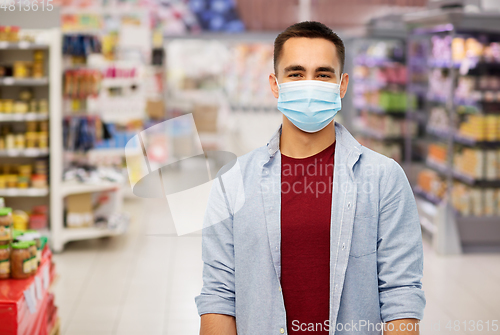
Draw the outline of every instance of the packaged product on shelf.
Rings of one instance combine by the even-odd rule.
[[[497,175],[500,180],[500,149],[497,149],[497,156],[496,154],[497,160],[496,166],[497,168]]]
[[[10,175],[6,175],[6,184],[7,188],[17,188],[17,175],[8,174]]]
[[[442,199],[446,192],[446,184],[443,179],[439,176],[437,172],[429,169],[425,169],[420,171],[417,178],[417,183],[420,188],[425,192],[437,198]]]
[[[25,189],[29,187],[29,178],[25,176],[18,176],[18,180],[17,187],[21,189]]]
[[[15,279],[24,279],[29,278],[32,274],[32,257],[30,249],[30,246],[28,242],[18,242],[12,244],[11,257],[11,277]]]
[[[48,100],[46,99],[40,99],[38,105],[38,113],[43,114],[48,114],[49,111],[48,106]]]
[[[463,148],[461,152],[455,153],[454,160],[454,166],[456,171],[466,174],[471,177],[478,179],[484,179],[484,173],[485,151],[481,150],[469,148]]]
[[[493,189],[485,189],[484,192],[484,215],[487,216],[494,216],[495,214],[495,190]]]
[[[28,103],[24,101],[16,101],[14,104],[13,113],[23,114],[28,112]]]
[[[10,252],[11,254],[10,244],[3,244],[5,245],[0,245],[0,279],[8,279],[10,276]]]
[[[44,149],[48,148],[48,133],[46,132],[39,132],[38,135],[38,147],[42,149]]]
[[[458,132],[460,135],[479,141],[483,141],[485,138],[485,120],[484,116],[480,115],[468,115],[465,120],[465,121],[460,124]]]
[[[20,231],[26,231],[28,228],[29,217],[27,213],[23,211],[19,210],[15,210],[12,215],[13,219],[13,228]]]
[[[19,40],[19,32],[20,28],[17,26],[0,26],[0,41],[9,42],[18,42]]]
[[[435,130],[439,130],[448,131],[450,126],[450,124],[448,114],[445,108],[436,106],[436,107],[431,108],[430,113],[429,119],[427,125],[427,127]]]
[[[496,192],[496,203],[495,201],[496,215],[499,216],[500,216],[500,189],[497,189]]]
[[[12,209],[7,207],[2,207],[4,208],[0,208],[0,245],[8,244],[11,242],[12,238]]]
[[[493,180],[500,179],[500,175],[498,175],[498,165],[500,161],[497,150],[486,150],[485,154],[486,160],[486,176],[485,176],[487,180]]]
[[[25,147],[26,142],[25,139],[25,135],[23,134],[19,134],[15,135],[15,148],[18,149],[24,149]]]
[[[2,107],[3,106],[2,112],[8,114],[13,113],[14,107],[14,100],[10,99],[3,99]]]
[[[48,209],[46,205],[42,205],[38,206],[35,206],[32,210],[30,214],[29,223],[29,227],[31,230],[36,229],[42,229],[47,228],[48,225],[47,214]]]
[[[26,144],[26,148],[34,148],[36,147],[37,139],[37,133],[35,132],[28,132],[25,134]]]
[[[31,90],[27,89],[24,89],[20,91],[19,95],[19,99],[26,102],[31,100],[33,97],[33,92]]]
[[[453,61],[460,61],[464,59],[466,55],[465,46],[465,39],[461,37],[457,37],[452,40],[451,47],[452,57]]]
[[[15,149],[15,135],[10,133],[5,136],[5,145],[6,149]]]
[[[16,61],[17,62],[14,62],[13,72],[14,70],[13,76],[16,78],[26,78],[31,76],[31,72],[32,64],[31,62],[21,61]]]
[[[42,251],[42,237],[40,233],[38,231],[29,229],[23,234],[26,235],[33,240],[36,244],[36,248],[37,252],[36,257],[37,266],[39,265],[41,261]],[[30,225],[31,227],[31,222]]]
[[[31,258],[31,271],[32,275],[36,274],[37,268],[38,270],[37,253],[36,243],[33,239],[32,241],[28,241]]]
[[[470,192],[471,200],[471,205],[472,211],[471,211],[474,216],[483,216],[484,212],[484,208],[483,193],[481,189],[477,188],[471,188]]]
[[[440,143],[433,143],[428,146],[428,153],[427,157],[432,161],[439,164],[444,165],[446,164],[447,160],[447,148],[444,144]]]
[[[35,78],[40,78],[44,77],[44,52],[41,50],[35,50],[33,56],[34,60],[33,65],[32,76]]]
[[[488,141],[495,141],[500,140],[500,116],[498,115],[487,115],[485,118],[485,140]]]
[[[464,184],[458,182],[454,182],[452,192],[451,194],[453,207],[463,216],[470,216],[472,211],[471,201],[471,197],[470,188]]]

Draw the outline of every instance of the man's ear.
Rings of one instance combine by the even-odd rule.
[[[269,81],[270,87],[275,98],[279,98],[279,89],[276,81],[276,77],[274,73],[273,75],[272,72],[269,76]]]
[[[349,80],[349,75],[346,73],[344,73],[343,76],[340,89],[340,94],[341,98],[345,98],[344,97],[347,91]]]

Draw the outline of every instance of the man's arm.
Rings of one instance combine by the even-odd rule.
[[[420,222],[413,193],[411,187],[401,166],[392,159],[387,168],[386,174],[381,181],[377,249],[378,282],[381,316],[382,322],[387,322],[400,319],[422,319],[426,301],[421,282],[423,271],[423,252]]]
[[[389,321],[385,326],[384,335],[420,335],[419,328],[419,319],[398,319],[397,320]]]
[[[235,318],[232,316],[220,314],[205,314],[201,316],[201,322],[200,335],[237,335]]]
[[[218,177],[213,183],[207,207],[202,235],[203,284],[200,295],[195,298],[201,321],[200,335],[225,334],[231,335],[236,334],[235,309],[235,266],[233,236],[233,217],[228,205],[228,200]]]

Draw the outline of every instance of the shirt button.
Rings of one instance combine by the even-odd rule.
[[[264,169],[263,174],[267,174],[268,172],[269,171],[265,170]]]
[[[280,331],[281,334],[285,333],[284,332],[284,328],[281,328]]]
[[[345,243],[343,243],[342,248],[344,251],[345,247]]]
[[[347,205],[347,208],[350,209],[351,205],[350,201]]]

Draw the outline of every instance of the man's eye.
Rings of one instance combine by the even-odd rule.
[[[299,77],[300,75],[300,73],[293,73],[288,76],[292,77]]]
[[[320,74],[319,77],[327,79],[331,78],[331,76],[326,74]]]

